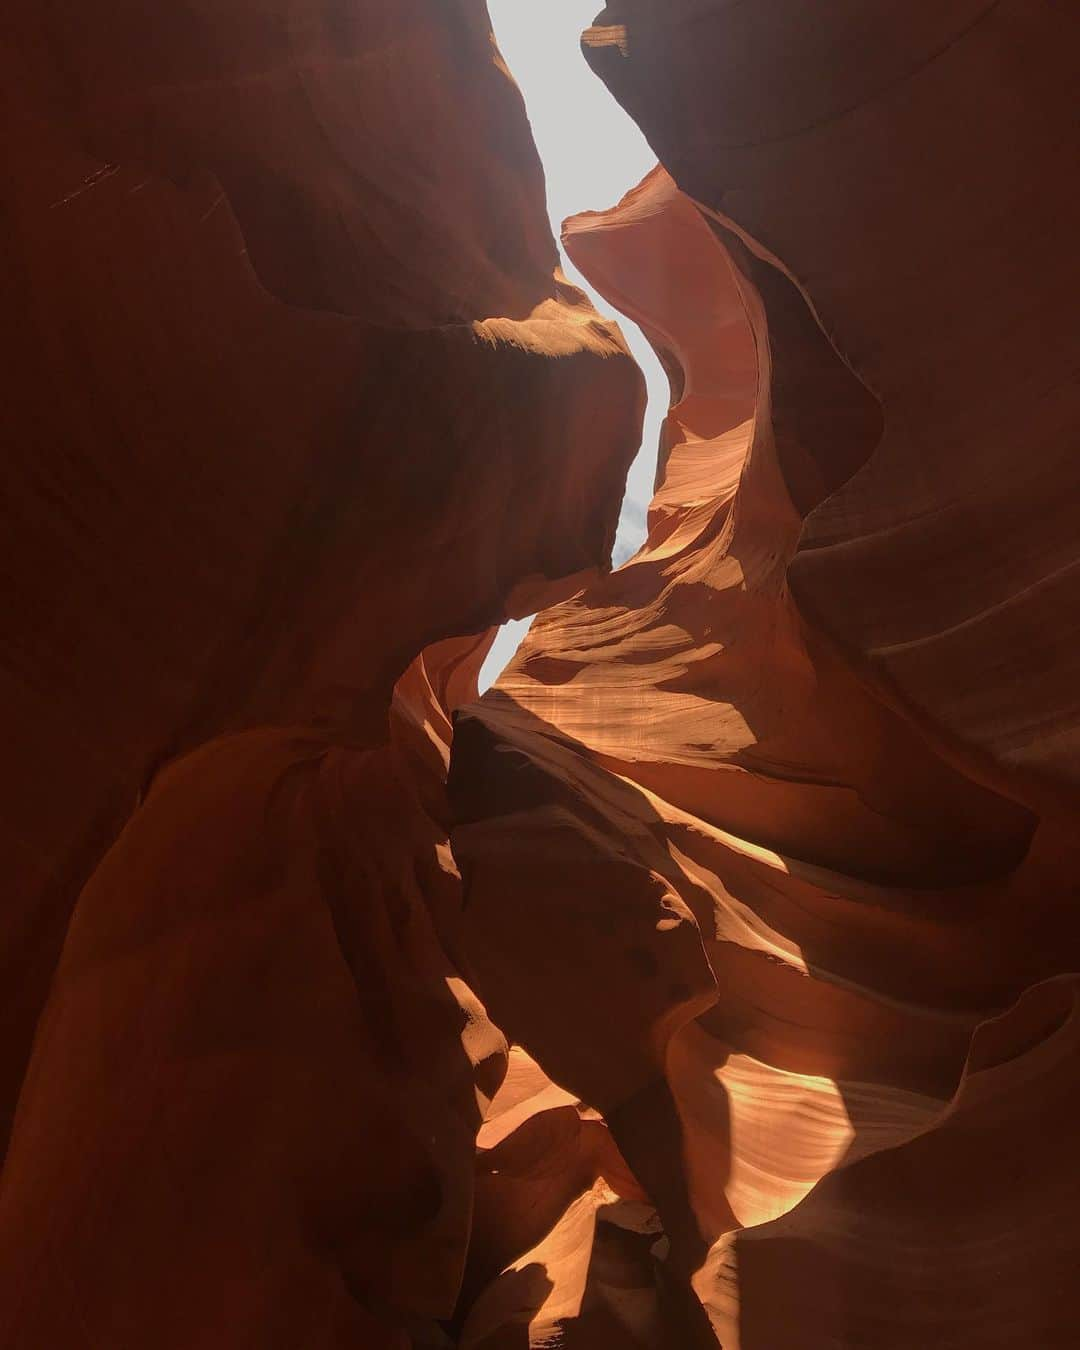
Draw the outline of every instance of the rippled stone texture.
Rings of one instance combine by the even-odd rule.
[[[804,610],[938,731],[960,741],[982,771],[1029,771],[1048,799],[1077,782],[1078,646],[1070,618],[1080,611],[1073,508],[1080,470],[1070,447],[1076,417],[1075,371],[1080,352],[1074,309],[1080,286],[1080,197],[1072,186],[1078,141],[1073,77],[1080,16],[1053,0],[951,0],[935,5],[835,0],[811,8],[793,0],[736,5],[709,0],[615,0],[586,35],[586,55],[641,126],[679,186],[793,279],[842,359],[882,403],[883,426],[865,445],[864,467],[820,505],[808,522],[791,575]]]
[[[483,0],[177,2],[26,6],[6,17],[3,43],[5,256],[9,271],[5,483],[0,544],[6,591],[2,677],[6,755],[0,831],[9,872],[1,936],[0,1105],[4,1133],[19,1098],[0,1196],[0,1341],[13,1346],[405,1345],[406,1330],[452,1314],[470,1223],[474,1135],[499,1075],[504,1046],[455,966],[457,885],[441,798],[453,703],[476,693],[466,666],[444,686],[441,643],[555,599],[567,579],[607,564],[625,470],[639,438],[642,383],[616,332],[558,277],[537,159],[520,98],[492,45]]]
[[[1080,1256],[1079,1175],[1061,1139],[1075,1083],[1076,864],[1075,471],[1062,458],[1079,409],[1065,373],[1076,364],[1077,194],[1062,190],[1078,148],[1071,90],[1077,23],[1062,5],[744,5],[611,3],[585,37],[586,55],[645,131],[665,164],[613,210],[568,221],[565,245],[596,286],[642,325],[668,369],[673,389],[647,543],[627,565],[541,616],[495,690],[459,716],[451,778],[472,970],[493,1018],[566,1086],[597,1108],[662,1221],[671,1250],[651,1249],[657,1278],[687,1291],[682,1329],[639,1329],[634,1345],[1011,1347],[1073,1344],[1080,1321],[1064,1272]],[[571,1301],[562,1332],[568,1344],[608,1344],[588,1300]],[[579,1264],[550,1260],[548,1306],[582,1279]],[[528,1344],[548,1344],[542,1306]]]
[[[0,1186],[0,1343],[21,1350],[61,1347],[672,1350],[857,1350],[1070,1350],[1080,1338],[1071,1274],[1080,1255],[1080,1173],[1072,1160],[1078,1069],[1076,505],[1076,17],[1054,1],[616,0],[585,35],[587,57],[639,122],[664,164],[614,208],[567,222],[566,249],[602,292],[643,326],[672,380],[647,543],[623,568],[605,573],[623,479],[640,430],[641,384],[615,331],[556,273],[535,149],[479,0],[181,0],[162,9],[95,1],[11,15],[2,48],[11,440],[0,545],[11,604],[0,659],[8,756],[0,818],[12,896],[2,922],[0,1109],[15,1120]],[[478,702],[475,681],[491,622],[544,610],[498,687]]]

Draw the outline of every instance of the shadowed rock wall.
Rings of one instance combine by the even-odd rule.
[[[0,1341],[6,1346],[405,1345],[406,1331],[453,1312],[470,1224],[475,1132],[504,1067],[505,1047],[456,967],[459,893],[442,798],[452,706],[473,696],[486,626],[559,596],[560,581],[607,565],[626,468],[640,437],[641,381],[616,332],[556,275],[540,168],[519,96],[493,47],[482,1],[178,3],[40,6],[7,16],[2,47],[7,430],[0,547],[6,584],[2,679],[5,756],[0,828],[8,870],[0,949],[0,1117],[14,1124],[0,1191]]]
[[[600,1108],[627,1162],[655,1205],[670,1245],[652,1248],[670,1311],[684,1290],[683,1328],[638,1329],[626,1344],[852,1347],[1072,1345],[1080,1323],[1064,1272],[1080,1256],[1080,1172],[1059,1143],[1078,1070],[1076,867],[1076,638],[1075,397],[1078,201],[1066,166],[1077,154],[1071,76],[1080,34],[1071,10],[1056,4],[847,5],[626,1],[609,5],[583,39],[588,59],[649,137],[663,164],[616,208],[567,221],[565,247],[592,282],[646,330],[673,386],[646,545],[623,568],[542,615],[493,692],[460,714],[450,779],[473,975],[493,1017],[562,1083]],[[568,1320],[557,1279],[484,1345],[611,1344],[585,1298]]]
[[[164,8],[48,5],[12,18],[2,44],[10,427],[0,536],[10,613],[0,657],[7,756],[0,820],[10,879],[0,946],[0,1105],[13,1128],[0,1182],[0,1344],[22,1350],[207,1346],[627,1350],[1073,1347],[1080,1173],[1071,1159],[1080,1051],[1076,711],[1076,234],[1075,16],[1053,0],[835,1],[618,0],[585,35],[586,56],[652,141],[662,164],[616,207],[566,222],[565,248],[603,294],[644,328],[672,382],[647,543],[622,569],[606,572],[622,483],[640,431],[643,390],[619,336],[556,271],[535,149],[479,0],[184,2]],[[488,625],[541,609],[496,689],[476,699]]]

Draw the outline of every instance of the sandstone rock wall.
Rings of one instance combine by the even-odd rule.
[[[641,381],[616,332],[556,275],[541,173],[518,93],[493,47],[483,0],[179,2],[28,6],[6,16],[2,43],[7,304],[5,480],[0,541],[6,586],[2,678],[5,757],[0,826],[8,869],[0,944],[0,1118],[14,1125],[0,1189],[0,1343],[14,1347],[389,1345],[454,1310],[469,1228],[475,1131],[500,1075],[505,1047],[456,967],[458,888],[442,795],[452,706],[472,696],[486,627],[559,595],[559,581],[607,564],[626,467],[640,436]]]
[[[606,571],[623,480],[641,429],[642,385],[619,336],[558,273],[525,113],[478,0],[180,0],[163,8],[95,3],[13,13],[2,41],[9,411],[0,535],[8,613],[0,655],[6,752],[0,831],[10,872],[0,937],[0,1110],[12,1129],[0,1183],[0,1344],[13,1350],[284,1347],[815,1350],[1072,1350],[1080,1331],[1070,1280],[1080,1251],[1080,1171],[1071,1158],[1078,1064],[1076,467],[1076,17],[1056,1],[615,0],[584,36],[587,57],[653,143],[662,164],[614,208],[567,221],[564,246],[597,288],[646,331],[672,382],[647,542],[617,573]],[[474,683],[492,623],[542,610],[513,664],[482,700]]]
[[[450,780],[475,982],[500,1026],[603,1115],[671,1241],[660,1278],[689,1289],[683,1329],[639,1330],[625,1344],[852,1347],[1072,1345],[1080,1323],[1064,1272],[1080,1255],[1075,1209],[1080,1173],[1056,1141],[1076,1081],[1076,639],[1074,466],[1064,430],[1076,424],[1077,193],[1065,185],[1078,147],[1071,89],[1078,34],[1072,11],[1055,4],[870,5],[619,1],[585,35],[586,56],[646,132],[664,165],[613,210],[567,221],[565,246],[595,285],[643,326],[670,373],[672,392],[647,543],[625,567],[541,616],[494,691],[460,715]],[[567,1344],[610,1343],[587,1298],[567,1321],[558,1281],[490,1343],[544,1345],[561,1315]]]

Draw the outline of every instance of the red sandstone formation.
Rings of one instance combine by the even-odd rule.
[[[1075,530],[1060,433],[1076,419],[1064,372],[1076,365],[1076,197],[1034,213],[1077,155],[1070,77],[1078,32],[1056,5],[828,6],[612,3],[586,36],[586,54],[645,130],[665,165],[613,210],[568,221],[566,248],[597,287],[642,325],[671,375],[672,397],[646,546],[625,567],[540,617],[495,691],[459,717],[451,775],[472,974],[494,1018],[566,1086],[597,1107],[664,1224],[672,1251],[656,1268],[692,1292],[709,1320],[667,1334],[675,1343],[742,1347],[1073,1346],[1080,1324],[1065,1272],[1080,1258],[1080,1175],[1063,1140],[1077,1079],[1073,972],[1080,967],[1080,929],[1075,918]],[[568,1344],[609,1344],[591,1306],[578,1300],[562,1328]],[[550,1305],[582,1280],[579,1264],[552,1261]],[[539,1315],[528,1344],[549,1343]]]
[[[883,423],[808,522],[791,573],[802,609],[972,767],[1051,808],[1077,780],[1080,585],[1071,502],[1080,486],[1080,466],[1070,448],[1080,336],[1073,311],[1080,283],[1080,196],[1072,189],[1076,159],[1075,73],[1080,12],[1053,0],[945,0],[937,4],[782,0],[740,6],[711,0],[614,0],[586,36],[586,55],[641,126],[681,188],[793,280],[846,365],[882,403]]]
[[[556,273],[535,149],[479,0],[183,2],[165,8],[45,7],[12,20],[3,45],[12,343],[9,484],[2,506],[10,620],[3,652],[9,769],[0,825],[13,869],[5,926],[1,1110],[15,1121],[0,1183],[0,1346],[14,1350],[278,1347],[815,1350],[1064,1350],[1080,1340],[1070,1277],[1080,1253],[1080,1172],[1070,1158],[1077,1092],[1075,535],[1067,434],[1075,423],[1077,202],[1065,190],[1077,151],[1071,96],[1077,20],[1053,0],[903,4],[617,0],[585,36],[588,58],[643,127],[664,163],[614,209],[567,221],[565,247],[599,290],[646,331],[672,381],[647,543],[627,565],[605,575],[621,483],[641,419],[641,387],[617,334]],[[491,622],[546,606],[510,669],[480,702],[474,684]]]
[[[388,744],[366,750],[342,745],[316,728],[264,728],[214,740],[164,769],[79,898],[21,1094],[0,1197],[0,1265],[5,1281],[0,1344],[30,1345],[403,1345],[400,1323],[448,1316],[454,1305],[468,1241],[474,1136],[503,1069],[504,1041],[453,966],[457,877],[447,846],[436,768],[446,755],[447,712],[435,690],[453,685],[438,663],[483,655],[472,638],[419,658],[397,685]]]
[[[615,331],[556,275],[540,170],[518,94],[493,48],[482,1],[179,3],[26,7],[8,18],[2,46],[9,299],[7,486],[3,501],[5,790],[0,827],[10,865],[4,927],[0,1115],[17,1114],[0,1190],[0,1343],[15,1348],[406,1344],[406,1332],[453,1313],[470,1228],[474,1135],[499,1077],[502,1041],[456,969],[458,888],[441,798],[452,706],[476,687],[418,652],[554,599],[568,578],[607,564],[624,473],[639,436],[642,384]]]

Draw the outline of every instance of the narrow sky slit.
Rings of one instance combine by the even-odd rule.
[[[640,131],[589,68],[580,51],[580,33],[593,22],[601,0],[487,0],[498,47],[521,89],[546,177],[548,210],[556,241],[564,218],[584,210],[610,208],[657,162]],[[599,313],[616,317],[634,355],[645,375],[649,395],[641,448],[629,472],[613,555],[615,567],[626,561],[644,541],[647,507],[652,494],[660,423],[667,405],[667,381],[657,358],[637,326],[613,310],[587,283],[560,248],[562,265],[568,277],[588,293]],[[504,624],[480,673],[480,691],[488,688],[509,661],[527,630],[529,620]]]

